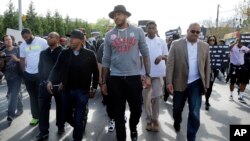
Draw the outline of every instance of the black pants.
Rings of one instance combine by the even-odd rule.
[[[166,78],[164,76],[164,83],[163,87],[164,97],[164,101],[166,102],[170,94],[167,89],[166,84],[167,86],[166,82]]]
[[[106,111],[108,115],[109,118],[111,119],[115,119],[115,113],[114,115],[115,111],[114,102],[115,100],[113,96],[114,96],[114,95],[111,90],[109,81],[107,81],[107,87],[108,95],[103,95],[103,101],[105,102],[106,106]]]
[[[58,90],[59,89],[53,88],[53,95],[52,94],[48,93],[47,89],[46,88],[46,84],[48,84],[43,82],[40,84],[39,91],[39,111],[41,114],[39,118],[39,126],[40,132],[44,133],[48,133],[49,131],[49,116],[51,105],[51,100],[52,96],[54,96],[54,97],[56,104],[56,124],[58,128],[64,128],[64,121],[62,115],[63,117],[62,110],[62,93],[59,93]]]
[[[209,99],[211,95],[213,87],[214,82],[217,77],[219,73],[219,70],[215,69],[212,70],[214,75],[214,79],[210,79],[210,84],[208,90],[207,88],[207,92],[205,96],[206,98],[206,102],[209,102]]]
[[[110,79],[110,83],[111,93],[113,93],[115,112],[116,132],[117,140],[120,141],[126,141],[126,131],[125,126],[124,117],[126,106],[126,101],[128,102],[131,114],[130,115],[129,123],[130,131],[132,132],[136,131],[137,125],[139,122],[141,116],[142,108],[142,85],[141,81],[140,76],[125,76],[127,77],[121,76],[111,76]]]
[[[26,87],[27,90],[30,97],[30,101],[31,111],[32,117],[36,119],[39,119],[39,107],[38,100],[39,90],[39,86],[40,80],[39,82],[39,77],[38,73],[36,74],[30,74],[26,72],[24,72],[24,80]]]

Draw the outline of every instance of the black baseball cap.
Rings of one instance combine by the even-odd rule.
[[[81,30],[77,29],[74,30],[69,34],[66,35],[67,37],[80,39],[80,40],[84,40],[84,34]]]

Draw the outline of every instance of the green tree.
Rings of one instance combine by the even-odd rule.
[[[65,19],[64,30],[65,30],[65,34],[68,34],[72,31],[73,27],[73,22],[71,21],[69,16],[67,15]]]
[[[81,27],[81,20],[79,19],[75,19],[74,24],[74,29],[82,28]]]
[[[43,33],[42,24],[39,15],[38,17],[36,11],[35,13],[35,8],[33,2],[31,2],[29,6],[29,8],[27,12],[27,19],[25,23],[25,27],[27,27],[31,29],[33,33],[33,34],[38,35],[43,35]]]
[[[51,16],[51,12],[49,11],[47,11],[46,18],[45,19],[45,23],[47,23],[47,26],[45,34],[47,34],[53,31],[56,31],[55,19]]]
[[[56,29],[55,31],[59,33],[61,35],[65,35],[64,22],[63,18],[62,17],[58,11],[55,11],[54,17],[53,17],[55,21],[55,25]]]
[[[96,29],[100,31],[102,36],[104,36],[104,35],[110,27],[111,26],[115,25],[109,21],[111,20],[104,18],[100,18],[102,19],[98,19],[96,23],[94,24],[92,28],[95,29]]]
[[[8,6],[8,8],[4,13],[2,24],[3,24],[3,29],[6,31],[7,28],[18,29],[18,15],[17,11],[16,11],[14,6],[12,2],[12,0],[10,0]]]
[[[47,35],[48,33],[48,26],[49,26],[47,21],[46,18],[47,17],[40,17],[41,24],[43,31],[43,35]]]
[[[3,24],[3,19],[5,18],[2,15],[0,15],[0,38],[3,37],[3,35],[5,34],[5,31],[4,31],[4,24]],[[1,39],[0,40],[1,40]]]

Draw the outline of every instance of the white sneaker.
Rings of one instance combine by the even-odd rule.
[[[245,99],[244,101],[243,97],[240,97],[238,98],[239,102],[244,103],[245,103]]]
[[[109,132],[113,132],[115,129],[115,123],[114,119],[111,119],[108,126],[108,130]]]
[[[234,96],[230,95],[229,100],[232,101],[233,101],[233,97]]]
[[[127,121],[127,117],[125,115],[124,118],[125,124]]]

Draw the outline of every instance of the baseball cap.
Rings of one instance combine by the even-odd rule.
[[[74,38],[76,38],[82,40],[84,39],[84,34],[81,30],[77,29],[74,29],[71,33],[67,35],[67,37]]]

